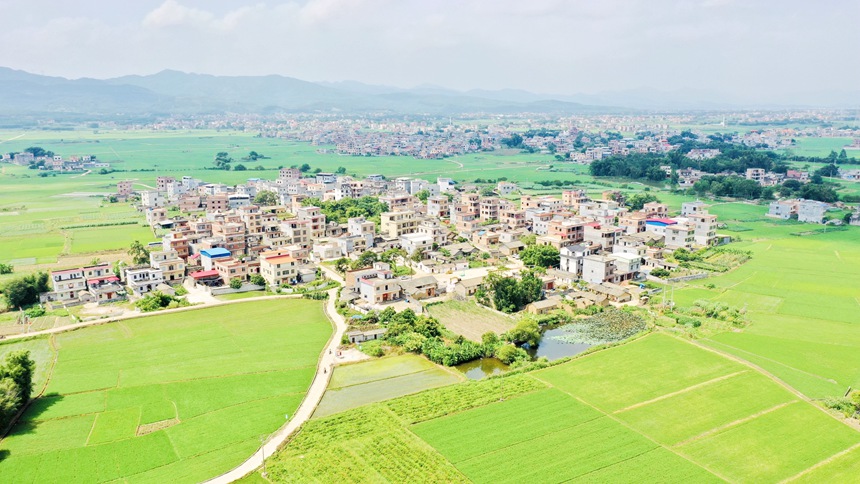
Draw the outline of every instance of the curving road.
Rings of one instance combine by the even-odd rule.
[[[334,333],[325,348],[319,360],[316,373],[310,387],[296,412],[290,416],[289,421],[268,439],[263,446],[244,462],[232,470],[205,482],[208,484],[225,484],[233,482],[253,472],[263,465],[264,458],[273,455],[313,414],[327,388],[336,359],[337,349],[346,330],[347,325],[344,319],[336,310],[337,288],[328,291],[329,296],[324,307],[325,311],[335,328]],[[331,278],[341,281],[343,280],[333,272],[324,268]]]

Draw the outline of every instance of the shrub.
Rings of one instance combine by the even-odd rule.
[[[495,357],[504,363],[509,365],[521,360],[526,360],[530,357],[527,352],[521,348],[519,348],[512,344],[506,344],[498,347],[495,352]]]
[[[359,347],[361,351],[369,356],[374,357],[379,357],[383,356],[385,352],[382,347],[382,342],[379,340],[372,340],[374,341],[363,342]]]
[[[242,280],[238,278],[232,278],[230,281],[230,288],[235,289],[240,289],[242,286]]]
[[[250,282],[255,285],[262,286],[266,286],[266,282],[264,278],[259,274],[253,274],[250,278]]]

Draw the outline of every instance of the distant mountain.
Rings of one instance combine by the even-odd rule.
[[[0,67],[0,112],[6,115],[35,114],[113,116],[127,116],[229,112],[266,113],[281,112],[335,112],[445,115],[470,112],[495,113],[537,112],[565,114],[608,112],[622,112],[620,108],[588,105],[514,90],[461,92],[434,86],[421,86],[409,89],[370,85],[354,81],[331,83],[315,83],[278,75],[260,76],[219,76],[186,73],[169,70],[146,76],[133,75],[104,80],[88,79],[69,80],[65,78],[42,76]]]
[[[136,113],[157,110],[167,98],[164,96],[143,88],[127,85],[112,85],[100,80],[88,79],[69,80],[65,78],[42,76],[0,67],[0,111],[7,115],[26,113],[64,113],[99,114]]]

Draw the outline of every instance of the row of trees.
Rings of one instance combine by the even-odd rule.
[[[447,366],[453,366],[484,357],[495,357],[507,364],[528,359],[528,354],[514,344],[506,344],[505,340],[513,343],[516,338],[523,338],[536,344],[540,336],[537,326],[519,329],[520,324],[509,332],[512,336],[503,335],[501,339],[493,332],[484,333],[481,344],[467,340],[460,336],[447,341],[443,338],[444,328],[435,318],[416,314],[410,309],[397,313],[390,306],[376,315],[376,321],[387,328],[385,339],[392,344],[402,347],[406,351],[424,355],[433,362]],[[529,331],[537,329],[537,340]]]
[[[9,352],[6,356],[4,362],[0,367],[0,432],[9,426],[14,418],[30,399],[33,387],[33,377],[35,370],[35,363],[30,357],[29,351],[23,350]]]

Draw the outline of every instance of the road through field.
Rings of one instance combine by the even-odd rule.
[[[287,416],[288,423],[271,436],[252,456],[233,470],[207,481],[207,484],[225,484],[233,482],[249,474],[264,465],[265,458],[274,454],[312,415],[322,398],[328,385],[336,359],[337,348],[340,344],[347,327],[345,320],[336,310],[337,289],[331,289],[325,305],[325,312],[335,327],[335,332],[323,351],[318,364],[316,373],[309,389],[294,415]],[[333,271],[329,271],[331,275],[336,275]]]

